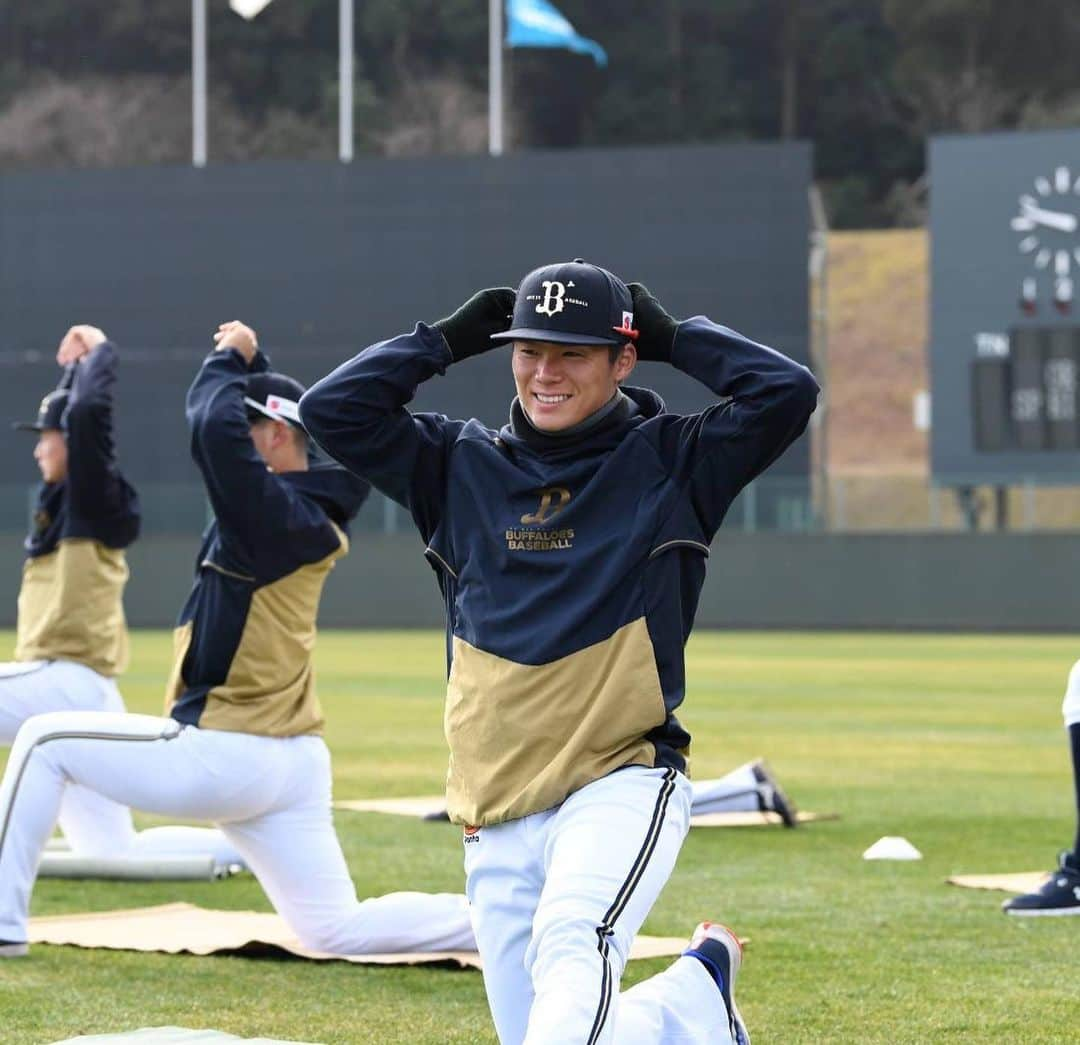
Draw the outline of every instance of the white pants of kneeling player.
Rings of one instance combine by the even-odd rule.
[[[33,717],[18,733],[0,788],[0,939],[25,940],[29,900],[38,859],[54,823],[68,780],[119,803],[163,815],[217,821],[255,874],[273,904],[305,947],[341,954],[476,948],[464,896],[447,894],[396,893],[359,902],[332,823],[330,755],[320,736],[275,738],[181,726],[172,719],[130,714],[57,713]]]
[[[670,770],[629,767],[585,786],[557,808],[464,835],[467,887],[490,1006],[502,1045],[553,1043],[639,1045],[662,1043],[730,1044],[729,1021],[721,993],[701,962],[692,957],[679,958],[665,971],[619,995],[619,984],[631,943],[671,873],[689,827],[691,785],[683,775]]]
[[[1080,723],[1080,660],[1072,666],[1069,676],[1062,710],[1066,728]]]
[[[240,864],[243,860],[218,830],[177,826],[162,827],[135,832],[129,809],[85,788],[73,785],[65,791],[58,818],[59,827],[75,854],[86,857],[189,855],[212,856],[218,865]],[[124,704],[115,681],[77,662],[58,660],[0,664],[0,745],[11,745],[23,723],[34,715],[56,711],[125,712]]]

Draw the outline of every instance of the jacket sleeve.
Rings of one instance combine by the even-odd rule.
[[[710,540],[718,528],[726,511],[741,489],[770,466],[804,430],[816,406],[819,386],[808,369],[778,352],[699,316],[678,324],[671,363],[713,391],[721,400],[699,414],[680,417],[662,431],[660,455],[675,478],[686,483],[696,513]]]
[[[249,371],[242,356],[232,349],[212,352],[204,361],[188,393],[186,407],[193,459],[200,471],[217,521],[221,543],[227,548],[233,565],[258,580],[267,572],[283,573],[282,550],[285,546],[298,563],[320,558],[330,551],[322,547],[332,531],[322,512],[291,492],[287,484],[268,470],[252,441],[243,398],[248,373],[269,369],[267,358],[257,352]],[[283,545],[282,536],[295,538]]]
[[[314,440],[333,458],[410,511],[425,541],[429,540],[442,518],[450,450],[464,423],[434,414],[411,414],[406,408],[422,382],[443,372],[453,360],[445,341],[437,330],[422,323],[412,333],[373,345],[320,380],[303,397],[300,404],[301,419]]]
[[[139,517],[135,492],[122,476],[116,460],[113,427],[113,395],[117,374],[117,354],[113,343],[104,341],[69,370],[71,391],[65,418],[68,452],[68,498],[71,536],[94,536],[113,546],[127,546],[138,533]]]

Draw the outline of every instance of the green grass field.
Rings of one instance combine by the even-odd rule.
[[[799,829],[694,830],[645,929],[660,935],[683,935],[705,916],[723,920],[751,939],[737,992],[755,1043],[1073,1042],[1080,1010],[1076,972],[1080,919],[1011,920],[997,910],[1002,896],[944,886],[949,873],[1048,869],[1074,832],[1070,780],[1059,706],[1067,671],[1078,655],[1076,641],[1062,637],[700,633],[688,651],[689,694],[683,718],[695,736],[693,770],[712,777],[755,755],[766,755],[800,806],[842,813],[842,820]],[[121,954],[39,946],[27,960],[0,963],[0,1043],[47,1043],[74,1035],[171,1024],[326,1043],[493,1043],[479,974],[428,969],[365,969],[345,964]],[[441,786],[445,757],[441,732],[442,638],[434,633],[328,633],[320,637],[318,669],[339,798],[429,793]],[[454,828],[392,817],[340,813],[336,822],[359,892],[373,895],[399,888],[461,890],[461,841]],[[33,897],[35,914],[107,909],[183,900],[212,907],[269,909],[254,879],[243,877],[219,883],[173,885],[42,882]],[[130,710],[157,711],[169,653],[164,633],[135,634],[132,666],[122,685]],[[886,833],[904,835],[925,853],[919,863],[866,863],[859,854]],[[664,963],[633,963],[630,982],[656,972]]]

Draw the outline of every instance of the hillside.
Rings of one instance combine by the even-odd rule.
[[[829,238],[827,305],[829,399],[828,439],[829,469],[832,476],[891,475],[925,475],[928,469],[928,433],[916,431],[913,421],[913,396],[928,386],[927,361],[928,323],[928,235],[924,229],[832,233]]]

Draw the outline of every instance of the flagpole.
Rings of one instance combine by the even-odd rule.
[[[192,0],[192,165],[199,168],[204,167],[207,161],[207,21],[206,0]]]
[[[342,163],[352,162],[354,147],[354,130],[353,126],[354,108],[353,96],[354,82],[354,0],[339,0],[339,158]]]
[[[501,156],[503,151],[503,0],[489,0],[489,153],[493,156]]]

